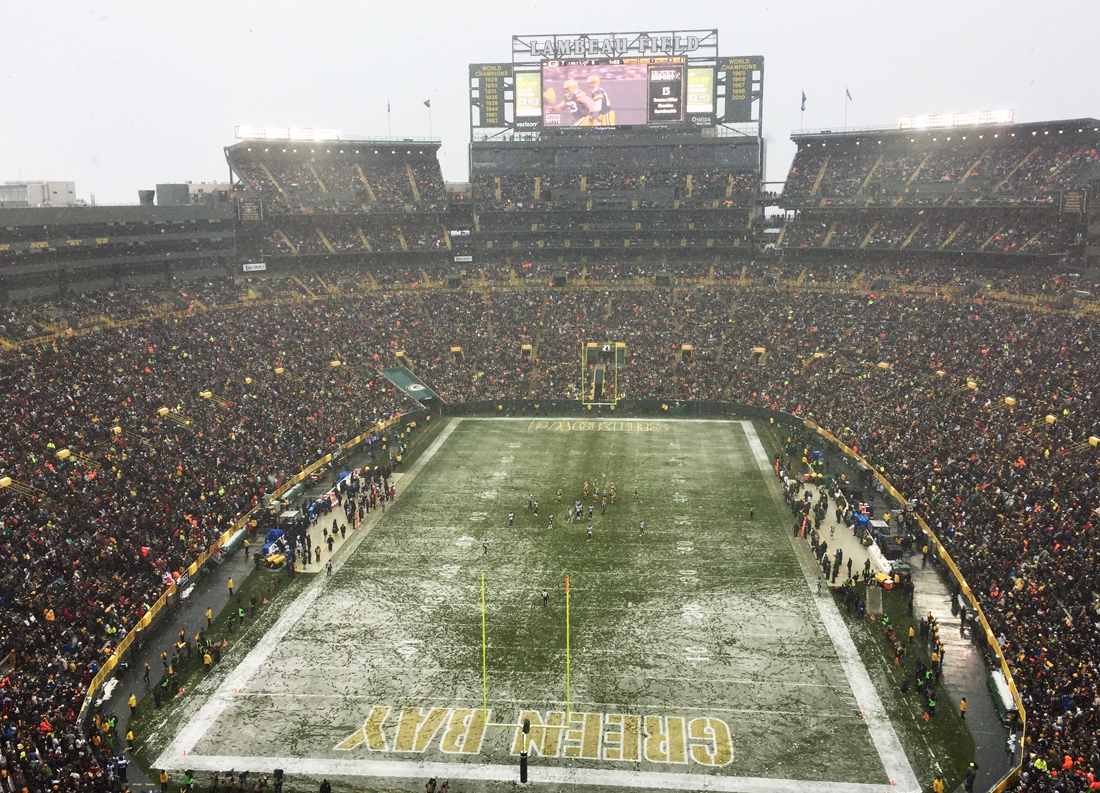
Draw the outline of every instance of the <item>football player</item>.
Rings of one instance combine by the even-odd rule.
[[[594,74],[588,77],[587,84],[590,97],[592,101],[592,107],[587,118],[587,125],[606,126],[613,126],[615,122],[615,114],[612,108],[610,99],[601,85],[600,78]]]

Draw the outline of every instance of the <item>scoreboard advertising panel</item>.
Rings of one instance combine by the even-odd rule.
[[[544,61],[539,71],[515,72],[517,126],[534,126],[539,122],[543,128],[582,127],[665,126],[711,126],[714,122],[714,69],[710,66],[703,67],[689,66],[687,57],[678,56]]]

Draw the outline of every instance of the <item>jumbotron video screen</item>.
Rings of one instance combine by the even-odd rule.
[[[714,67],[690,67],[685,57],[639,57],[602,60],[544,61],[539,72],[516,72],[517,118],[537,116],[543,128],[678,125],[686,124],[692,116],[714,116]],[[541,105],[534,99],[541,94]]]

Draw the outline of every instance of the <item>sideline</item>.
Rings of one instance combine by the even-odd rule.
[[[823,624],[831,639],[858,706],[865,715],[867,726],[884,768],[899,793],[919,793],[921,788],[882,703],[832,597],[816,597],[817,575],[803,564],[803,555],[795,548],[798,558]],[[768,456],[751,421],[742,421],[742,426],[760,470],[778,507],[785,506],[775,496],[775,476]],[[786,531],[789,541],[794,545],[790,532]]]
[[[536,764],[531,767],[531,782],[578,786],[582,785],[655,790],[703,790],[727,793],[804,793],[807,789],[820,793],[897,793],[904,788],[883,784],[727,776],[699,774],[546,766]],[[282,768],[286,774],[332,779],[338,777],[368,777],[374,779],[424,779],[430,777],[518,784],[518,764],[488,764],[377,760],[329,759],[245,756],[188,756],[187,767],[193,771],[223,771],[226,767],[248,768],[254,772],[270,773],[276,768]]]
[[[330,577],[318,575],[309,586],[286,610],[253,648],[228,675],[195,715],[183,727],[155,760],[153,767],[180,770],[186,767],[199,767],[192,761],[191,750],[228,707],[236,690],[243,690],[247,684],[267,662],[286,635],[311,609]],[[400,490],[407,488],[422,468],[435,454],[462,420],[455,417],[400,481]],[[338,551],[333,560],[334,572],[338,572],[381,518],[382,512],[376,509],[360,531]],[[241,766],[249,767],[247,761]]]

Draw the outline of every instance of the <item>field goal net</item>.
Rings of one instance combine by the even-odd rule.
[[[625,364],[626,346],[624,342],[603,341],[605,342],[581,342],[581,402],[587,405],[615,405],[619,399],[619,371]]]

